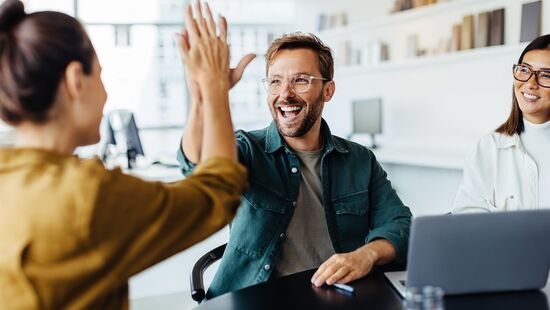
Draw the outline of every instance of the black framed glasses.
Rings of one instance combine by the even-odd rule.
[[[318,80],[327,81],[328,79],[322,77],[318,77],[305,74],[298,74],[289,79],[287,81],[294,92],[299,94],[306,93],[309,89],[314,80]],[[275,95],[279,94],[283,88],[284,83],[285,79],[280,76],[275,75],[264,78],[261,80],[266,90],[271,94]]]
[[[539,86],[546,88],[550,88],[550,69],[534,70],[527,65],[519,64],[513,64],[513,78],[521,82],[527,82],[531,77],[531,76],[535,75],[535,80]]]

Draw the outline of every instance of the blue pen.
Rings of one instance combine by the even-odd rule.
[[[352,286],[344,284],[334,283],[333,286],[337,288],[345,291],[350,293],[354,293],[355,291],[355,290]]]

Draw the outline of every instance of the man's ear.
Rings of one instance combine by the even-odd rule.
[[[81,63],[77,61],[73,61],[68,64],[65,71],[64,78],[68,95],[70,100],[77,100],[81,98],[83,89],[84,75],[83,69]]]
[[[330,101],[335,91],[335,83],[333,80],[326,82],[323,92],[323,101],[326,102]]]

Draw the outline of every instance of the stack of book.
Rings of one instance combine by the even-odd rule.
[[[321,31],[333,28],[346,26],[348,23],[348,17],[346,12],[339,12],[341,13],[327,14],[321,14],[319,15],[318,24],[318,31]]]
[[[454,25],[453,27],[450,46],[450,51],[456,51],[504,44],[505,14],[505,9],[501,8],[488,12],[482,12],[477,15],[477,23],[474,23],[475,17],[472,15],[467,15],[463,17],[462,23]]]

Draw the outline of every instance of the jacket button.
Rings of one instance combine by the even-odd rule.
[[[296,201],[293,201],[292,204],[292,206],[295,206],[296,205]]]
[[[281,238],[279,239],[283,239],[285,237],[285,233],[281,233],[279,237]]]
[[[294,166],[291,170],[292,173],[297,173],[298,171],[299,170],[295,167]]]
[[[272,267],[268,264],[267,263],[264,267],[264,270],[269,271],[271,268]]]

